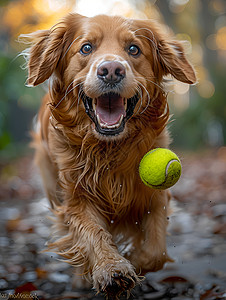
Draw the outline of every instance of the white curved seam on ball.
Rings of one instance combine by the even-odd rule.
[[[177,159],[171,159],[173,160],[169,161],[166,167],[165,173],[165,177],[169,176],[168,175],[168,170],[171,164],[171,163],[175,162],[179,162],[178,161]],[[166,182],[166,179],[165,180]]]

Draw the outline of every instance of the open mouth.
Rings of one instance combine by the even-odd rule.
[[[83,93],[82,98],[85,108],[86,112],[93,122],[94,122],[96,131],[101,134],[107,136],[113,136],[117,135],[123,131],[125,126],[126,121],[133,115],[134,109],[139,99],[140,98],[136,95],[128,99],[124,98],[119,95],[115,93],[107,93],[100,96],[94,99],[90,98]]]

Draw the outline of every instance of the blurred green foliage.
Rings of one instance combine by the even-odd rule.
[[[201,98],[193,89],[191,95],[191,101],[188,109],[182,112],[177,111],[172,105],[171,111],[174,115],[175,122],[170,125],[174,146],[185,149],[202,149],[208,147],[215,147],[224,146],[226,139],[226,92],[225,69],[224,65],[217,65],[209,69],[212,76],[215,87],[215,94],[210,98]]]
[[[21,68],[25,61],[14,53],[0,53],[0,127],[0,155],[5,158],[20,154],[27,146],[29,139],[29,130],[31,129],[32,119],[35,114],[40,103],[40,99],[44,93],[41,89],[32,89],[25,86],[25,82],[27,74],[27,71]]]

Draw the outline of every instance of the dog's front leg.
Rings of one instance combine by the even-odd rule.
[[[151,199],[150,205],[150,209],[146,213],[143,220],[142,225],[143,240],[140,241],[139,250],[139,254],[134,252],[131,256],[131,262],[136,266],[137,272],[141,272],[142,275],[150,271],[156,271],[162,268],[164,264],[168,261],[173,261],[167,254],[166,245],[166,238],[168,221],[169,199],[169,194],[165,191],[156,191],[153,195]]]
[[[113,243],[111,234],[107,230],[107,226],[105,221],[95,209],[92,209],[91,205],[86,205],[82,208],[72,207],[67,209],[66,215],[69,226],[69,232],[73,234],[72,248],[74,249],[75,256],[70,259],[73,261],[77,261],[79,256],[87,261],[88,261],[88,267],[90,270],[93,281],[94,288],[98,291],[102,291],[116,298],[122,292],[127,291],[134,287],[138,279],[133,267],[130,262],[120,255],[115,244]]]

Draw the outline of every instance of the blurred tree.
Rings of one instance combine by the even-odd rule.
[[[24,59],[18,54],[24,49],[24,45],[18,44],[18,37],[20,33],[25,33],[32,32],[36,30],[51,27],[56,21],[70,10],[75,1],[69,0],[61,1],[55,1],[56,5],[52,5],[54,1],[36,0],[16,0],[12,1],[6,0],[0,2],[0,88],[1,92],[0,99],[0,156],[4,158],[21,153],[27,146],[28,141],[30,140],[29,131],[32,126],[32,120],[37,111],[41,99],[45,92],[43,87],[31,88],[27,88],[25,85],[27,75],[27,71],[20,67],[25,65]],[[65,4],[62,7],[61,3]]]
[[[195,88],[190,89],[190,103],[181,110],[181,106],[171,105],[174,116],[177,120],[175,126],[171,124],[175,145],[180,147],[193,149],[207,147],[205,146],[218,147],[224,145],[226,140],[226,115],[225,96],[226,92],[225,77],[226,55],[226,24],[226,2],[223,0],[185,0],[181,1],[171,0],[167,0],[168,6],[165,1],[157,0],[156,5],[163,14],[167,24],[173,29],[179,39],[184,39],[191,43],[192,50],[191,61],[194,62],[198,78],[198,82]],[[180,98],[179,101],[184,102],[186,95],[184,94],[179,95],[174,94],[170,98]]]
[[[208,146],[219,146],[225,143],[226,137],[226,111],[224,101],[226,92],[225,77],[226,51],[226,0],[220,0],[138,0],[140,1],[130,0],[134,7],[122,6],[123,2],[115,1],[114,6],[122,11],[126,16],[133,16],[153,18],[166,23],[176,34],[176,38],[187,41],[186,49],[196,68],[199,82],[196,87],[189,88],[175,81],[172,86],[174,92],[170,94],[172,109],[177,120],[176,125],[171,124],[176,146],[191,148]],[[16,148],[15,153],[18,149],[18,142],[24,145],[28,139],[28,130],[33,116],[44,92],[42,88],[25,88],[26,72],[19,67],[24,63],[22,58],[17,58],[17,54],[23,50],[24,46],[19,45],[16,41],[19,34],[51,27],[60,18],[75,7],[76,0],[0,0],[0,87],[1,91],[0,102],[0,155],[12,153],[10,151]],[[85,9],[89,9],[88,5]]]
[[[12,53],[5,54],[0,52],[0,88],[1,92],[0,99],[0,154],[4,156],[10,156],[18,153],[19,148],[29,141],[29,129],[31,129],[31,122],[36,110],[39,105],[40,98],[42,97],[43,93],[41,89],[30,89],[25,87],[26,72],[20,69],[21,59],[15,59],[15,55]]]

